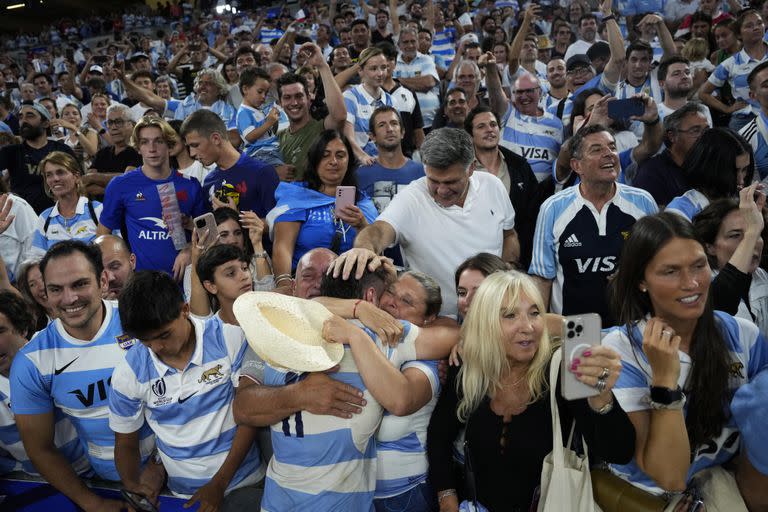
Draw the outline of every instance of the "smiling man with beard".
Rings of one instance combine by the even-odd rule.
[[[107,283],[98,248],[77,241],[65,240],[52,247],[40,263],[49,303],[57,318],[18,351],[11,368],[10,381],[12,407],[25,449],[33,465],[48,482],[86,511],[120,511],[126,506],[118,501],[105,499],[92,492],[79,477],[75,469],[54,443],[54,422],[59,409],[70,419],[76,430],[81,446],[98,477],[112,481],[120,481],[114,460],[114,434],[108,423],[108,395],[114,366],[124,359],[126,352],[136,341],[125,334],[121,326],[117,305],[105,302],[101,297]],[[146,461],[153,450],[154,440],[145,425],[138,434],[142,461]],[[159,478],[152,490],[158,492],[163,480]],[[162,468],[150,463],[152,469],[162,472]]]
[[[72,150],[63,142],[47,140],[47,131],[50,121],[50,114],[41,104],[30,102],[23,102],[19,116],[20,120],[20,135],[23,139],[22,143],[10,145],[0,148],[0,169],[7,169],[9,173],[11,192],[25,199],[33,208],[37,214],[54,205],[53,201],[45,195],[43,185],[43,178],[38,168],[38,164],[45,156],[54,151],[63,151],[74,157]]]

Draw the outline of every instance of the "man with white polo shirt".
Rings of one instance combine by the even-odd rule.
[[[508,103],[502,90],[497,65],[486,55],[482,56],[480,63],[486,67],[486,78],[491,108],[498,118],[502,120],[502,137],[501,144],[515,153],[525,158],[531,166],[539,182],[543,181],[550,176],[552,163],[556,158],[563,140],[563,122],[552,114],[541,110],[539,106],[541,92],[539,80],[527,73],[520,76],[513,84],[513,101]]]
[[[398,45],[400,51],[393,75],[403,85],[415,92],[421,109],[425,130],[430,130],[436,112],[440,105],[438,94],[439,90],[439,78],[434,60],[430,57],[418,52],[418,36],[417,31],[411,28],[403,28],[400,33]]]
[[[188,498],[187,507],[199,501],[202,508],[211,507],[215,510],[235,511],[246,505],[257,506],[262,490],[256,486],[263,478],[264,468],[260,458],[255,428],[236,425],[232,410],[240,368],[247,345],[241,329],[226,324],[217,316],[204,322],[190,316],[189,307],[175,281],[165,273],[154,271],[141,271],[136,273],[122,291],[119,299],[121,318],[124,330],[141,341],[114,370],[109,401],[109,423],[115,434],[115,459],[124,487],[142,494],[137,461],[138,430],[145,420],[156,436],[159,456],[168,474],[168,486],[175,495]],[[145,300],[150,294],[154,300]]]
[[[422,160],[426,176],[413,182],[397,194],[375,222],[359,233],[355,241],[355,248],[342,255],[334,265],[337,274],[343,271],[346,276],[355,261],[358,268],[388,247],[399,243],[410,268],[428,273],[440,284],[443,300],[441,315],[456,315],[457,299],[455,293],[454,273],[457,266],[467,258],[480,252],[490,252],[509,262],[517,262],[519,257],[519,242],[514,227],[515,213],[502,181],[488,173],[473,173],[474,152],[472,139],[466,131],[452,128],[442,128],[429,133],[421,149]]]
[[[113,369],[125,358],[126,352],[137,340],[124,333],[116,304],[102,301],[102,293],[108,285],[98,248],[67,239],[52,247],[40,263],[49,303],[58,318],[18,351],[11,369],[12,410],[28,456],[43,478],[87,512],[120,511],[125,506],[121,502],[102,498],[88,488],[54,444],[54,420],[57,408],[70,418],[92,468],[101,479],[120,481],[114,458],[114,436],[108,421],[108,399]],[[149,429],[143,423],[138,425],[136,462],[147,460],[154,447],[154,439]],[[156,493],[163,484],[160,480],[154,489],[148,488],[148,494]]]

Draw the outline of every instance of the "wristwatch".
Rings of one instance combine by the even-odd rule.
[[[654,409],[668,409],[673,410],[678,409],[682,409],[687,400],[685,395],[679,386],[674,390],[666,387],[654,386],[650,386],[650,406]]]

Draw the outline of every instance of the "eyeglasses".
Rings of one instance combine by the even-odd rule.
[[[424,301],[417,301],[409,296],[401,294],[397,294],[394,286],[390,286],[390,287],[386,289],[386,292],[394,298],[396,302],[401,303],[410,308],[415,308],[419,305],[424,303]]]
[[[123,119],[108,119],[106,122],[107,126],[113,126],[118,128],[123,126],[125,124],[125,120]]]
[[[579,67],[574,69],[566,71],[566,75],[571,76],[585,75],[591,72],[591,68],[589,67]]]
[[[694,126],[684,130],[682,129],[678,129],[677,132],[697,137],[701,135],[709,126],[705,126],[697,125],[699,126]]]

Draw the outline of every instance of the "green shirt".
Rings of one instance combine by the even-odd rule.
[[[312,119],[303,127],[295,133],[291,133],[289,129],[285,129],[277,133],[279,146],[285,163],[295,166],[294,181],[303,181],[307,162],[307,157],[308,151],[311,146],[325,129],[323,121]]]

